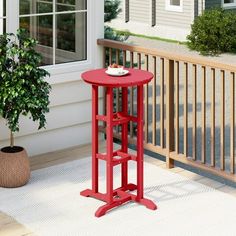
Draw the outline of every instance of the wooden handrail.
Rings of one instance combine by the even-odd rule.
[[[236,61],[234,64],[230,64],[219,62],[214,61],[210,59],[199,57],[201,56],[187,56],[179,53],[175,53],[157,49],[149,48],[144,47],[121,42],[112,40],[104,39],[98,39],[97,42],[98,45],[106,47],[111,48],[129,51],[139,53],[149,54],[149,55],[162,57],[170,60],[187,62],[195,65],[199,65],[208,67],[215,68],[222,70],[227,70],[232,72],[236,72]]]

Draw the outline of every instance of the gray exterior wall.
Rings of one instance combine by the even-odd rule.
[[[130,0],[130,17],[130,21],[134,21],[144,23],[150,23],[150,12],[151,6],[150,8],[151,1],[135,0]]]
[[[194,1],[192,0],[183,1],[183,12],[179,12],[169,11],[166,10],[166,1],[164,0],[157,0],[156,10],[156,17],[157,27],[159,24],[163,25],[167,25],[167,26],[188,28],[192,22],[194,17]]]
[[[183,12],[179,12],[169,11],[166,10],[166,1],[164,0],[156,0],[156,25],[165,25],[175,27],[182,27],[186,28],[187,27],[191,24],[194,17],[194,9],[195,1],[198,1],[196,0],[184,0],[183,3]],[[144,23],[151,25],[151,0],[145,0],[147,1],[139,0],[129,0],[130,4],[129,6],[130,12],[129,10],[130,21]],[[125,0],[121,0],[121,4],[122,12],[118,17],[118,19],[123,19],[124,21],[124,4]]]

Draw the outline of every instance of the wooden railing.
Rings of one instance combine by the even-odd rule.
[[[165,51],[136,46],[109,40],[99,39],[97,44],[104,47],[104,67],[114,62],[121,64],[127,67],[134,67],[151,71],[154,75],[153,82],[145,87],[145,92],[144,107],[145,105],[144,145],[145,149],[162,155],[166,157],[167,168],[172,168],[175,160],[236,182],[235,167],[235,85],[236,61],[233,66],[225,63],[218,62],[210,58],[205,58],[198,56],[188,56]],[[135,115],[136,111],[136,88],[131,88],[129,92],[129,110],[130,114]],[[136,127],[131,123],[129,129],[129,142],[135,144]],[[120,110],[120,91],[116,89],[116,109]],[[120,129],[114,130],[114,137],[120,138]]]

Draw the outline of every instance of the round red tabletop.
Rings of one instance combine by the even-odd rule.
[[[85,72],[82,75],[82,79],[86,82],[93,85],[108,87],[122,87],[139,86],[147,83],[151,81],[153,77],[152,73],[147,71],[136,69],[130,69],[124,68],[130,72],[127,75],[118,77],[111,76],[106,74],[105,71],[108,69],[98,69]]]

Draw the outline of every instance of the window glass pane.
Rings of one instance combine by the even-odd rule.
[[[56,40],[56,63],[62,63],[75,61],[86,60],[87,58],[86,52],[87,50],[87,13],[72,13],[70,14],[60,14],[56,16],[57,29],[56,34],[57,35]]]
[[[88,9],[87,8],[87,1],[85,0],[56,0],[56,9],[58,12],[65,11],[84,10]]]
[[[19,4],[20,2],[20,15],[29,14],[30,14],[30,7],[31,9],[30,4],[30,0],[20,0]]]
[[[37,1],[36,12],[37,13],[46,13],[53,12],[53,0],[46,0],[48,1],[42,0],[43,1],[39,0]]]
[[[75,11],[86,10],[87,6],[87,0],[20,0],[20,14],[29,15],[29,16],[20,16],[20,27],[27,29],[31,37],[38,39],[38,43],[37,49],[43,56],[43,65],[49,65],[76,61],[87,60],[87,13],[83,12],[67,13],[67,11]],[[57,14],[53,13],[53,3],[55,3]],[[53,40],[53,28],[55,24],[55,37]],[[39,13],[44,15],[31,15],[34,14],[39,14]],[[53,23],[53,19],[55,19],[55,23]],[[52,16],[55,15],[55,18]]]
[[[225,4],[230,3],[234,3],[234,0],[224,0],[224,2]]]
[[[53,11],[53,0],[20,0],[20,15],[26,15],[40,13],[49,13]]]
[[[41,53],[43,56],[43,60],[42,65],[48,65],[53,64],[53,16],[51,15],[44,16],[24,17],[20,18],[20,27],[23,28],[27,29],[29,32],[29,36],[35,38],[39,41],[39,43],[37,47],[37,51]]]
[[[179,6],[180,6],[180,0],[170,0],[170,5]]]

